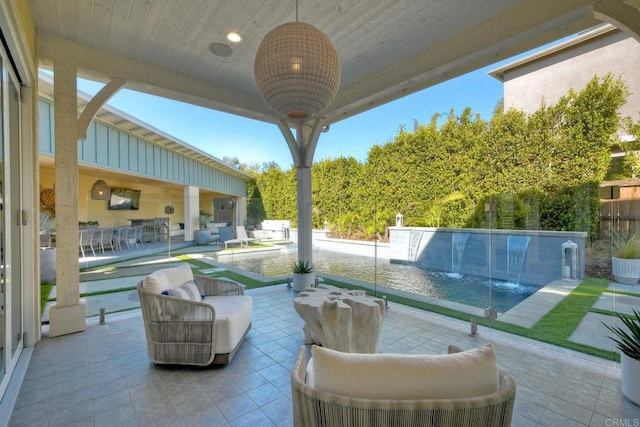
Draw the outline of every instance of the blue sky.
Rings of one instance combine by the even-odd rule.
[[[496,104],[502,96],[502,84],[486,73],[498,66],[493,65],[405,97],[331,125],[329,132],[321,134],[314,158],[317,160],[348,155],[364,162],[371,147],[376,144],[383,144],[392,140],[403,124],[408,130],[413,129],[414,120],[427,124],[435,113],[447,114],[452,109],[459,113],[468,106],[486,119],[490,118]],[[250,164],[274,161],[286,170],[292,166],[291,155],[282,135],[275,125],[129,90],[125,88],[109,100],[109,104],[205,152],[221,159],[226,156],[238,158],[241,162]],[[102,84],[79,80],[78,88],[93,95],[101,88]]]
[[[350,156],[365,162],[370,148],[376,144],[383,144],[392,140],[402,125],[412,131],[415,119],[421,123],[428,123],[435,112],[446,116],[452,108],[458,115],[465,107],[471,107],[474,113],[480,113],[485,120],[490,118],[497,103],[503,96],[502,83],[488,75],[489,71],[515,59],[510,59],[475,71],[365,112],[331,125],[329,132],[321,134],[313,160]],[[253,164],[274,161],[284,169],[289,169],[292,165],[291,155],[281,134],[275,125],[129,90],[125,88],[110,99],[109,104],[174,137],[218,158],[236,157],[243,163]],[[91,94],[97,93],[103,84],[79,79],[77,88]]]

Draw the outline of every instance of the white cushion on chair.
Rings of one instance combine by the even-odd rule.
[[[499,391],[499,371],[492,343],[482,347],[458,353],[442,355],[388,354],[369,354],[345,353],[316,346],[312,347],[312,363],[308,368],[307,383],[317,390],[350,397],[370,399],[455,399],[482,396]]]
[[[252,319],[252,299],[250,296],[238,295],[227,295],[223,296],[206,296],[203,302],[212,306],[215,311],[215,354],[221,354],[230,353],[238,344],[251,323]]]
[[[159,294],[166,290],[166,289],[178,287],[189,281],[193,281],[193,274],[189,264],[185,263],[176,267],[172,267],[158,270],[146,276],[143,281],[143,287],[150,292]]]

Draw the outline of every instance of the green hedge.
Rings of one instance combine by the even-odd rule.
[[[332,229],[347,235],[359,235],[365,238],[384,231],[386,226],[394,225],[396,213],[403,213],[405,226],[484,227],[490,222],[492,227],[502,228],[586,231],[593,237],[597,236],[598,210],[597,188],[610,166],[610,149],[621,122],[617,113],[629,93],[622,80],[610,75],[595,77],[580,91],[570,91],[553,106],[543,105],[531,115],[513,109],[503,112],[499,107],[488,122],[467,108],[458,116],[452,110],[446,118],[436,114],[428,124],[415,123],[412,132],[402,127],[392,141],[372,147],[365,162],[343,157],[317,161],[312,170],[313,227],[322,228],[326,220]],[[271,163],[264,168],[248,168],[255,176],[255,185],[250,186],[250,217],[256,221],[266,218],[296,220],[296,169],[285,171]],[[495,202],[496,212],[490,216],[484,211],[487,202]]]

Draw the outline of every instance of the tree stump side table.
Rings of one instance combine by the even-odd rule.
[[[344,352],[359,353],[377,353],[377,348],[383,322],[385,310],[385,304],[383,299],[367,296],[365,291],[355,291],[343,289],[328,285],[322,285],[316,288],[309,288],[302,292],[294,300],[294,307],[304,321],[305,344],[319,344],[325,347]]]

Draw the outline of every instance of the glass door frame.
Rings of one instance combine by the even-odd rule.
[[[2,121],[2,157],[4,164],[1,175],[2,183],[2,198],[3,208],[1,212],[3,225],[1,232],[2,244],[4,251],[4,302],[4,325],[0,325],[3,329],[3,347],[2,351],[3,375],[0,381],[0,396],[4,395],[23,348],[24,326],[24,288],[20,282],[20,297],[17,303],[21,312],[20,319],[20,333],[13,337],[13,280],[21,281],[22,275],[19,258],[17,265],[13,266],[12,257],[15,253],[13,245],[20,245],[18,249],[22,254],[23,228],[21,190],[12,193],[18,195],[17,200],[12,199],[11,187],[16,185],[21,186],[21,154],[22,116],[21,85],[11,65],[9,56],[4,47],[0,45],[0,65],[2,105],[1,117]],[[18,103],[11,107],[9,93],[11,81],[17,91]],[[16,123],[12,122],[10,112],[15,107]],[[11,166],[11,160],[17,160],[18,164]],[[11,155],[14,150],[16,159],[12,159]],[[12,142],[12,133],[16,140]]]

